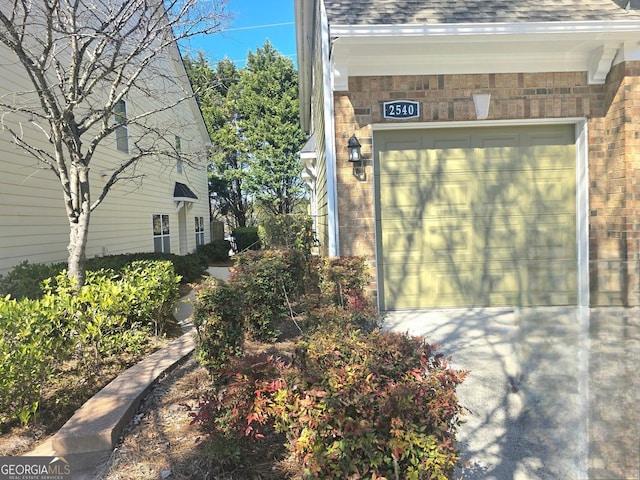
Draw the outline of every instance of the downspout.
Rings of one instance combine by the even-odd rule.
[[[335,257],[340,256],[338,202],[337,191],[337,171],[336,158],[334,104],[332,85],[332,74],[330,54],[330,35],[328,21],[323,0],[320,0],[321,49],[323,73],[323,92],[324,108],[326,171],[327,178],[328,212],[328,234],[329,238],[328,253],[329,257]]]

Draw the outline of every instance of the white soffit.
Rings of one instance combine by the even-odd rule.
[[[334,90],[347,90],[349,76],[405,75],[480,73],[516,73],[588,71],[590,83],[603,83],[613,62],[640,56],[640,21],[608,22],[592,22],[566,22],[498,24],[337,26],[331,26]],[[624,45],[624,59],[619,53]]]

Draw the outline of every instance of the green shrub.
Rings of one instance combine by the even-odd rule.
[[[121,276],[122,280],[130,285],[131,291],[136,294],[130,297],[128,320],[129,324],[139,324],[153,326],[155,336],[163,333],[167,320],[171,320],[174,308],[178,299],[178,284],[181,277],[175,273],[173,263],[169,261],[134,261],[124,268]]]
[[[313,230],[313,220],[309,215],[303,214],[290,214],[286,215],[276,215],[264,220],[260,230],[260,237],[264,247],[270,249],[298,249],[310,254],[313,247],[317,246],[318,243]]]
[[[198,278],[203,275],[208,265],[207,259],[203,256],[197,253],[185,255],[177,255],[168,253],[152,252],[139,252],[141,253],[122,254],[91,258],[87,260],[87,270],[91,271],[95,271],[103,269],[110,269],[117,272],[121,271],[133,262],[140,261],[170,261],[173,265],[175,273],[180,276],[183,282],[190,282]]]
[[[165,316],[173,310],[177,297],[177,278],[170,262],[160,262],[134,262],[119,273],[112,270],[88,271],[85,285],[77,290],[63,271],[58,276],[43,283],[44,293],[40,299],[27,299],[17,300],[6,297],[0,301],[0,424],[16,418],[26,423],[36,412],[42,387],[61,363],[73,353],[81,363],[89,376],[103,358],[125,351],[138,351],[147,342],[150,335],[161,330]]]
[[[71,343],[68,338],[70,326],[65,319],[55,298],[50,296],[37,300],[27,299],[15,300],[8,297],[0,298],[0,424],[17,418],[25,425],[36,412],[38,406],[43,383],[51,377],[57,365],[70,355]]]
[[[227,261],[229,258],[229,252],[231,248],[230,242],[226,240],[214,240],[209,243],[204,245],[197,246],[197,252],[205,257],[209,263],[211,263],[223,261]]]
[[[460,457],[454,443],[461,410],[454,391],[466,374],[449,368],[444,358],[420,338],[376,331],[368,334],[349,328],[327,328],[316,333],[299,347],[301,379],[279,390],[273,401],[273,407],[279,429],[287,434],[289,450],[303,465],[307,474],[314,478],[345,478],[357,473],[362,476],[410,479],[434,478],[449,479]]]
[[[204,274],[209,262],[206,256],[196,253],[182,256],[171,254],[147,252],[141,253],[112,255],[87,259],[86,271],[112,270],[116,272],[120,272],[133,262],[142,261],[170,261],[173,265],[174,270],[183,282],[192,282]],[[42,281],[53,278],[66,268],[66,263],[59,263],[50,265],[42,264],[32,264],[26,261],[14,267],[6,276],[0,276],[0,296],[10,295],[14,298],[40,298],[43,293]]]
[[[320,291],[337,305],[346,306],[350,296],[363,296],[365,287],[369,284],[368,273],[368,269],[364,257],[340,257],[338,258],[324,258],[322,263],[319,267],[319,273]]]
[[[232,359],[242,354],[243,349],[245,329],[243,315],[241,306],[242,298],[238,289],[234,286],[224,281],[213,278],[209,278],[201,284],[195,298],[193,320],[197,333],[197,353],[202,365],[208,368],[212,376],[217,376],[222,369],[228,366]]]
[[[232,233],[235,240],[236,248],[237,252],[243,252],[247,250],[261,250],[261,244],[257,227],[237,227]]]
[[[218,382],[216,392],[200,403],[198,412],[191,414],[203,430],[237,442],[242,438],[260,439],[274,428],[286,435],[289,452],[299,463],[308,478],[325,478],[451,479],[459,457],[455,437],[461,411],[455,392],[466,373],[451,369],[443,357],[422,339],[405,335],[376,332],[367,334],[350,328],[328,328],[316,333],[298,347],[298,362],[292,366],[267,354],[243,358],[226,370],[226,381]]]
[[[377,329],[377,311],[364,294],[367,274],[364,259],[349,258],[322,262],[322,292],[307,314],[314,326],[309,335],[297,345],[294,364],[266,355],[234,359],[237,350],[221,359],[215,357],[219,345],[226,344],[224,326],[211,331],[223,331],[207,347],[206,358],[214,358],[219,374],[215,392],[200,402],[198,410],[190,414],[205,432],[223,436],[234,448],[245,439],[258,439],[275,429],[286,435],[288,450],[309,478],[451,479],[460,456],[454,439],[462,411],[455,392],[467,373],[451,369],[441,354],[420,338],[382,332]],[[304,251],[290,256],[285,252],[265,251],[239,255],[230,283],[242,293],[242,305],[250,322],[270,340],[272,323],[260,324],[267,317],[274,322],[282,301],[279,292],[294,288],[304,277]],[[232,289],[218,297],[211,295],[211,307],[221,319],[233,313],[221,311],[223,305],[235,312],[237,297]]]
[[[249,331],[256,339],[267,341],[275,341],[280,333],[277,327],[279,321],[289,316],[288,302],[299,297],[304,284],[305,264],[305,257],[302,251],[296,250],[268,250],[256,252],[248,251],[235,257],[236,261],[230,281],[242,291],[244,311]]]
[[[5,276],[0,275],[0,298],[10,294],[15,299],[28,298],[34,299],[42,297],[42,281],[50,277],[54,277],[62,270],[66,268],[66,264],[59,263],[50,265],[48,264],[33,264],[25,261],[17,265]]]
[[[63,272],[52,282],[45,282],[45,288],[48,294],[56,296],[68,318],[72,318],[77,337],[77,342],[93,351],[92,359],[87,359],[87,368],[96,367],[101,358],[124,351],[140,349],[148,336],[161,333],[175,306],[178,295],[177,291],[178,277],[174,274],[172,262],[167,261],[135,261],[128,265],[119,273],[110,270],[88,271],[85,286],[76,291],[72,283]]]
[[[196,253],[192,253],[187,255],[172,255],[166,260],[170,260],[173,263],[176,274],[181,277],[182,282],[191,282],[201,277],[205,273],[209,263],[206,256]]]
[[[303,314],[307,320],[306,324],[310,332],[323,328],[331,326],[337,328],[349,327],[362,330],[367,332],[371,332],[380,327],[382,318],[377,309],[370,298],[360,294],[349,294],[346,299],[346,303],[345,307],[339,306],[330,302],[324,297],[306,297],[306,309]]]

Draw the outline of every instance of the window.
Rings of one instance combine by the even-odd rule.
[[[169,215],[163,214],[153,214],[153,232],[154,252],[170,253],[170,228]]]
[[[127,119],[126,104],[124,100],[120,100],[115,106],[114,111],[116,125],[118,125],[115,131],[116,137],[116,146],[118,150],[127,153],[129,152]]]
[[[195,217],[195,228],[196,242],[196,246],[203,245],[204,245],[205,241],[204,224],[204,217]]]
[[[179,136],[175,136],[175,147],[177,158],[176,166],[176,170],[178,174],[182,174],[184,165],[183,164],[183,160],[181,156],[181,139]]]

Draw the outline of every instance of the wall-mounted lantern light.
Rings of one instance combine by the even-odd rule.
[[[361,145],[355,135],[354,133],[348,140],[348,144],[349,162],[361,162],[362,158]]]
[[[348,140],[348,158],[349,162],[353,163],[353,173],[358,179],[363,180],[365,179],[365,168],[363,162],[364,159],[361,150],[361,145],[354,133]]]

